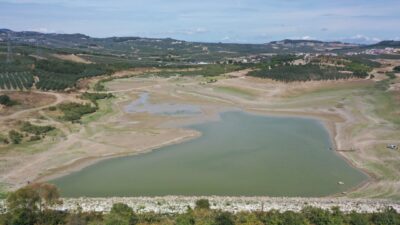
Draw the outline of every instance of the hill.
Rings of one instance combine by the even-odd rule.
[[[55,48],[72,48],[81,52],[86,52],[107,54],[111,54],[122,57],[142,58],[145,57],[163,57],[167,56],[174,57],[180,60],[193,61],[213,61],[221,59],[221,57],[234,57],[251,54],[272,53],[316,52],[331,50],[357,46],[357,45],[338,42],[328,42],[309,40],[290,40],[276,41],[264,44],[205,43],[197,42],[190,42],[168,38],[121,37],[95,38],[82,34],[63,34],[31,32],[31,31],[16,32],[3,28],[0,32],[0,37],[3,41],[7,40],[9,34],[12,42],[20,44],[36,45],[44,47]]]

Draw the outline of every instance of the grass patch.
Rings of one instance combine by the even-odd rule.
[[[396,91],[388,91],[389,84],[390,80],[388,78],[387,80],[379,81],[374,87],[370,89],[370,93],[373,98],[372,103],[375,107],[375,111],[378,115],[386,120],[391,122],[397,125],[400,125],[400,102],[396,99],[400,99],[400,92]]]
[[[397,173],[392,171],[388,166],[383,164],[380,162],[374,163],[376,162],[371,162],[365,165],[367,167],[369,171],[371,171],[377,175],[380,177],[378,178],[383,178],[386,180],[398,180],[398,178]]]
[[[366,88],[371,87],[375,84],[372,82],[367,82],[361,81],[363,82],[349,82],[333,83],[329,85],[323,85],[320,87],[314,89],[304,90],[288,94],[286,97],[303,97],[329,95],[340,95],[343,93],[350,93],[357,90],[363,90]]]
[[[7,191],[5,189],[4,185],[0,183],[0,199],[6,199],[7,195]]]
[[[102,117],[106,115],[110,114],[114,112],[112,101],[113,100],[109,98],[107,99],[98,100],[97,103],[98,105],[97,110],[95,113],[84,116],[81,120],[83,124],[88,124],[91,122],[98,120]]]
[[[210,77],[219,76],[219,75],[240,70],[246,68],[243,66],[235,65],[213,64],[209,64],[211,65],[197,66],[193,66],[191,70],[182,71],[164,70],[160,72],[154,73],[147,73],[142,75],[141,77],[154,76],[164,77],[179,76],[199,76]]]

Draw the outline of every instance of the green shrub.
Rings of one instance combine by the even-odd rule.
[[[0,143],[7,144],[9,144],[9,142],[8,138],[3,136],[3,135],[0,134]]]
[[[282,224],[299,225],[308,225],[307,219],[302,214],[296,213],[289,211],[282,213]]]
[[[88,114],[93,113],[96,111],[96,107],[94,107],[89,104],[69,103],[63,103],[65,104],[61,104],[58,106],[60,110],[64,113],[64,116],[61,118],[67,121],[70,121],[75,122],[80,120],[82,116]]]
[[[25,122],[22,124],[21,131],[29,133],[34,134],[37,136],[43,134],[45,134],[55,129],[55,127],[51,126],[40,126],[34,125],[29,122]]]
[[[396,79],[396,75],[392,72],[387,72],[386,75],[389,79]]]
[[[181,214],[177,216],[176,221],[176,225],[193,225],[195,224],[195,220],[192,214],[190,213],[184,213],[186,214]]]
[[[348,219],[350,225],[367,225],[371,224],[369,217],[367,214],[364,214],[353,212],[348,215],[349,218]]]
[[[232,214],[228,212],[222,212],[218,214],[215,218],[215,225],[233,225],[235,224],[233,218]]]
[[[125,204],[121,203],[117,203],[113,205],[111,210],[109,214],[105,217],[105,224],[108,225],[133,225],[137,224],[138,220],[138,219],[131,208]]]
[[[35,135],[33,136],[31,136],[29,140],[30,141],[32,142],[35,141],[41,140],[41,136]]]
[[[90,101],[97,106],[98,105],[97,101],[102,99],[106,99],[114,97],[112,94],[106,93],[90,93],[86,92],[81,95],[82,100],[83,99],[85,99]]]
[[[395,209],[391,208],[386,208],[383,212],[379,213],[375,213],[372,217],[372,220],[375,225],[396,225],[400,224],[400,216],[396,211]]]
[[[0,95],[0,105],[8,106],[8,107],[16,104],[16,102],[11,99],[8,95]]]
[[[205,199],[200,199],[196,201],[195,204],[195,208],[198,209],[210,209],[210,205],[209,200]]]
[[[9,131],[9,137],[10,141],[14,144],[18,144],[22,142],[23,136],[22,134],[14,130],[10,130],[12,131]]]

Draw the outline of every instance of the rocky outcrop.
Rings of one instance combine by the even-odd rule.
[[[400,212],[400,202],[398,201],[371,199],[326,198],[280,198],[258,197],[221,197],[217,196],[199,197],[191,197],[169,196],[165,197],[138,197],[116,198],[64,198],[62,204],[55,209],[69,211],[78,209],[79,206],[84,211],[90,211],[105,212],[109,211],[114,203],[124,203],[132,207],[135,212],[179,213],[185,212],[190,207],[194,209],[195,201],[201,198],[209,199],[212,209],[218,209],[231,212],[246,211],[267,211],[271,210],[288,211],[299,211],[306,206],[311,206],[326,209],[330,209],[335,206],[340,208],[341,211],[346,212],[356,211],[357,212],[377,212],[387,207],[392,207],[398,212]],[[4,201],[0,201],[0,210],[5,208]]]

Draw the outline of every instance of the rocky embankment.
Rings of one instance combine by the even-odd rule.
[[[299,211],[306,206],[311,206],[325,209],[329,209],[336,206],[340,208],[343,212],[349,212],[353,211],[360,212],[376,212],[390,206],[400,213],[400,202],[396,201],[372,199],[358,199],[336,198],[280,198],[258,197],[181,197],[169,196],[167,197],[139,197],[117,198],[63,198],[63,204],[55,208],[62,210],[75,210],[81,207],[83,211],[90,211],[105,212],[109,211],[114,203],[124,203],[130,206],[138,213],[143,212],[172,213],[181,213],[186,211],[188,207],[193,208],[197,199],[204,198],[210,201],[212,209],[218,209],[231,212],[246,211],[267,211],[271,210],[288,211]],[[5,210],[5,202],[0,199],[0,211]]]

